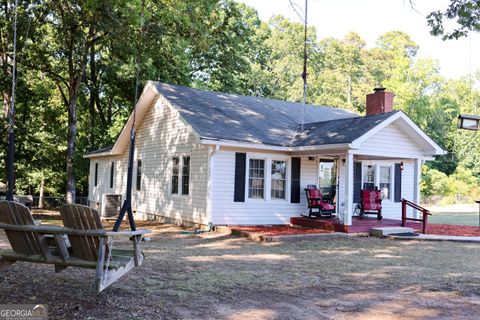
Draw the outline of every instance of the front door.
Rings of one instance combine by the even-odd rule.
[[[337,175],[336,177],[337,169],[337,164],[336,160],[330,159],[319,159],[319,168],[318,187],[322,194],[324,199],[329,202],[334,203],[335,199],[337,183]]]

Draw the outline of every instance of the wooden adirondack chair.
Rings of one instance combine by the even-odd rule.
[[[61,272],[69,266],[96,269],[94,288],[97,292],[101,292],[133,268],[142,264],[145,256],[139,249],[139,244],[144,234],[149,233],[151,230],[145,230],[114,232],[104,230],[97,211],[86,206],[74,205],[68,205],[61,208],[61,214],[65,227],[35,225],[29,209],[21,204],[9,201],[0,201],[0,228],[4,229],[9,240],[13,250],[0,253],[0,270],[17,261],[52,264],[55,266],[55,272]],[[123,250],[113,249],[113,237],[128,237],[133,239],[133,250]],[[49,245],[48,240],[49,236],[54,238],[53,244]]]

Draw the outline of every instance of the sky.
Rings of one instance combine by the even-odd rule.
[[[408,34],[419,46],[417,57],[426,57],[438,60],[440,67],[440,73],[447,78],[456,78],[467,75],[480,69],[480,34],[475,33],[466,38],[455,40],[442,41],[440,37],[430,35],[426,17],[431,11],[438,10],[444,11],[448,7],[449,0],[414,0],[415,10],[411,7],[409,0],[308,0],[308,24],[316,27],[318,38],[332,37],[341,39],[350,31],[356,32],[367,43],[367,47],[374,47],[377,39],[381,34],[398,29]],[[238,0],[244,2],[257,10],[261,19],[266,21],[273,15],[280,14],[298,22],[302,22],[290,5],[289,0]],[[293,0],[293,2],[299,4],[303,11],[304,0]]]

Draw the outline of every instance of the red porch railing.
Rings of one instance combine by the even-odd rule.
[[[402,204],[402,226],[403,228],[406,224],[406,220],[413,221],[417,221],[422,222],[422,231],[424,235],[426,232],[428,220],[428,215],[432,214],[426,209],[408,200],[401,198]],[[408,206],[418,211],[422,212],[422,219],[411,218],[407,217],[407,206]]]

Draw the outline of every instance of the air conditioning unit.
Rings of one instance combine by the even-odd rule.
[[[118,194],[104,194],[102,197],[102,205],[101,216],[104,217],[112,217],[118,215],[120,211],[122,203],[122,195]]]

